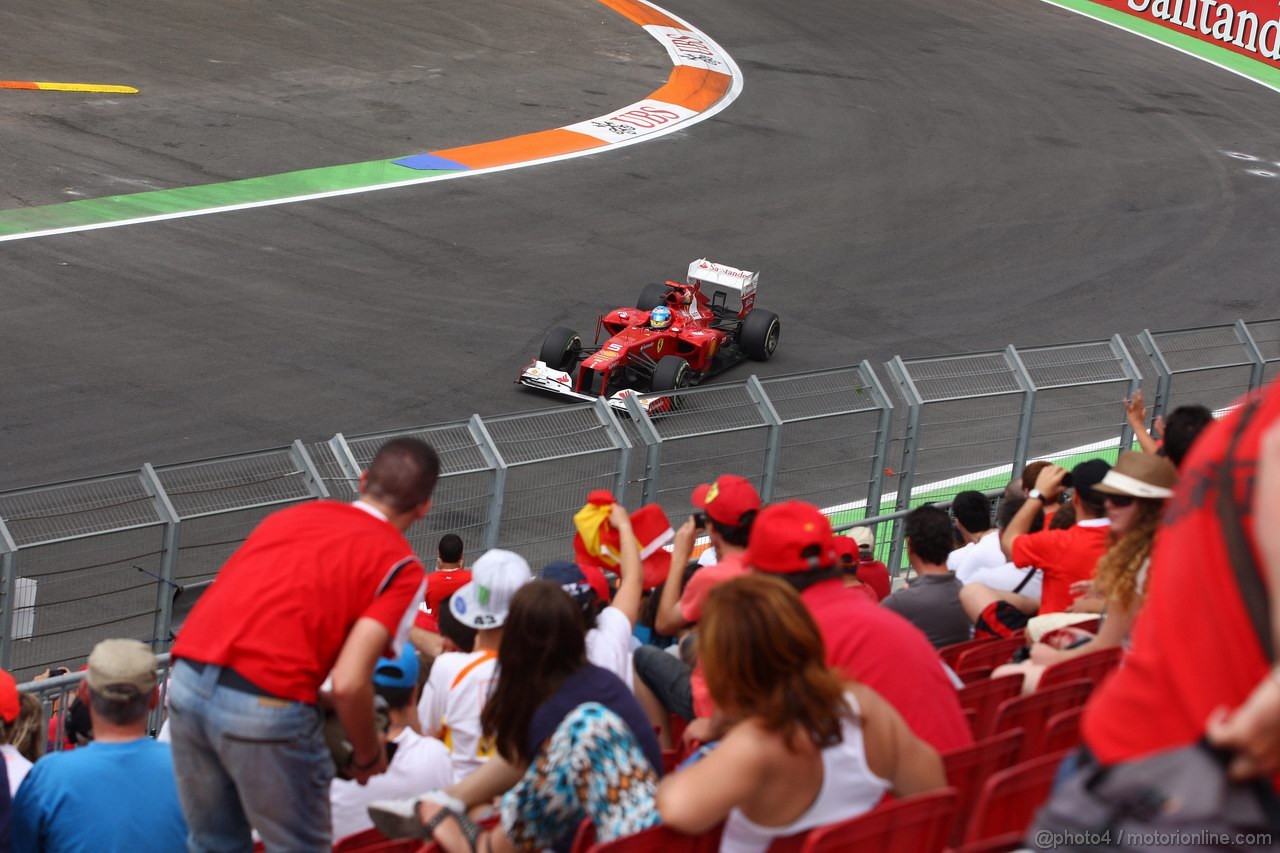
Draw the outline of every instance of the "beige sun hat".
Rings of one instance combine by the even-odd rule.
[[[1109,470],[1103,479],[1094,489],[1101,493],[1129,496],[1146,499],[1162,500],[1171,497],[1178,480],[1178,471],[1169,460],[1161,456],[1144,452],[1126,451],[1120,455],[1116,465]]]

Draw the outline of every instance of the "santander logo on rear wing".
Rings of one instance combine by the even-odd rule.
[[[703,291],[718,289],[724,290],[736,297],[740,304],[741,314],[744,315],[753,305],[758,283],[759,273],[740,269],[710,261],[704,258],[691,263],[688,270],[688,282],[692,284],[696,281],[704,285]]]

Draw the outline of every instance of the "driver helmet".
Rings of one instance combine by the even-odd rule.
[[[664,329],[670,326],[672,322],[672,313],[669,307],[663,306],[657,306],[651,311],[649,320],[651,329]]]

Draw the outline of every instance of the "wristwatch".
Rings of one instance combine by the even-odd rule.
[[[1033,488],[1027,492],[1027,499],[1032,500],[1037,500],[1041,502],[1046,502],[1046,498],[1040,490],[1036,488]]]

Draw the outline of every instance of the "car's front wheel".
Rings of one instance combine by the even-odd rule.
[[[692,370],[688,362],[679,356],[670,355],[659,358],[655,369],[651,387],[654,392],[665,392],[687,387],[691,384]]]
[[[538,358],[554,370],[567,371],[578,360],[578,356],[582,349],[582,341],[580,336],[572,330],[562,327],[554,327],[548,333],[544,341]]]

